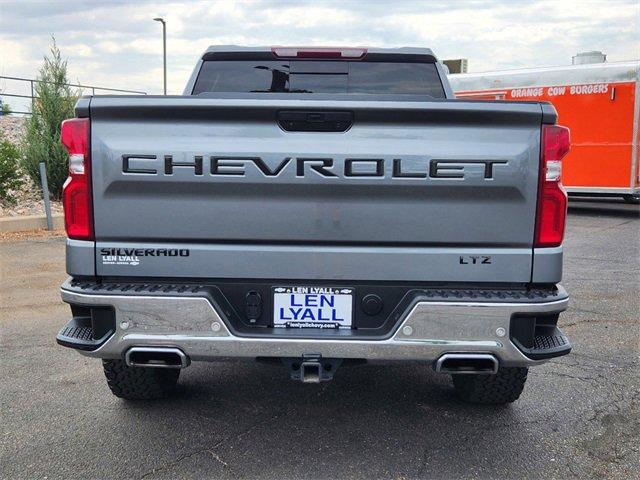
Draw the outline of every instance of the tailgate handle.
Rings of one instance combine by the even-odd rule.
[[[308,113],[306,116],[306,122],[310,123],[315,122],[326,122],[327,118],[325,113],[317,112],[311,112],[313,113]]]
[[[278,112],[278,122],[281,128],[287,131],[293,132],[297,131],[304,132],[343,132],[349,129],[353,122],[353,112],[345,111],[315,111],[293,110],[291,111],[282,111]]]

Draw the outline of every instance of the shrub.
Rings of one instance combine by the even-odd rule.
[[[67,177],[68,167],[68,155],[60,143],[60,126],[62,121],[74,116],[74,105],[79,94],[68,85],[67,74],[67,62],[63,60],[60,52],[53,38],[50,57],[45,57],[39,76],[40,81],[35,84],[35,98],[32,107],[32,116],[26,121],[25,132],[22,147],[22,164],[24,169],[36,185],[40,185],[39,162],[45,162],[49,188],[53,198],[57,199],[61,198],[63,184]]]
[[[19,160],[20,154],[17,147],[4,138],[0,138],[0,200],[9,203],[15,203],[15,199],[11,195],[12,191],[16,190],[22,185],[22,181],[19,166]]]
[[[10,105],[7,103],[2,102],[2,115],[5,116],[10,115],[12,111]]]

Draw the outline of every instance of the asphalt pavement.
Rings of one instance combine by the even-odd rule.
[[[283,367],[251,363],[196,363],[182,372],[178,394],[164,401],[129,403],[110,395],[99,362],[56,345],[53,337],[68,318],[68,307],[59,300],[58,286],[64,279],[64,239],[60,236],[25,236],[0,240],[0,478],[354,478],[535,478],[638,478],[640,454],[640,207],[607,201],[575,201],[571,203],[566,244],[564,285],[571,294],[570,310],[561,317],[561,326],[574,345],[572,354],[531,369],[522,399],[507,407],[488,407],[463,404],[455,398],[449,377],[434,373],[422,364],[368,365],[339,369],[333,382],[310,386],[289,381]]]

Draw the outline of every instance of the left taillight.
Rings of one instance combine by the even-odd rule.
[[[69,154],[69,175],[63,187],[63,202],[66,232],[69,238],[83,240],[94,240],[91,189],[90,163],[89,148],[89,131],[90,126],[88,118],[74,118],[62,121],[61,132],[61,142]]]
[[[563,240],[565,227],[567,208],[567,195],[562,185],[561,179],[562,169],[562,160],[570,150],[570,132],[568,128],[557,125],[543,125],[542,131],[540,175],[535,241],[534,247],[553,247],[560,246]]]

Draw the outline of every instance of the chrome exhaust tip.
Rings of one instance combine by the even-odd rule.
[[[132,347],[125,353],[125,362],[127,366],[134,367],[171,368],[178,369],[185,368],[190,365],[190,360],[179,348],[165,347]]]
[[[499,363],[496,357],[490,354],[453,353],[449,353],[441,356],[436,362],[435,367],[435,371],[439,373],[454,374],[496,374],[499,367]]]

